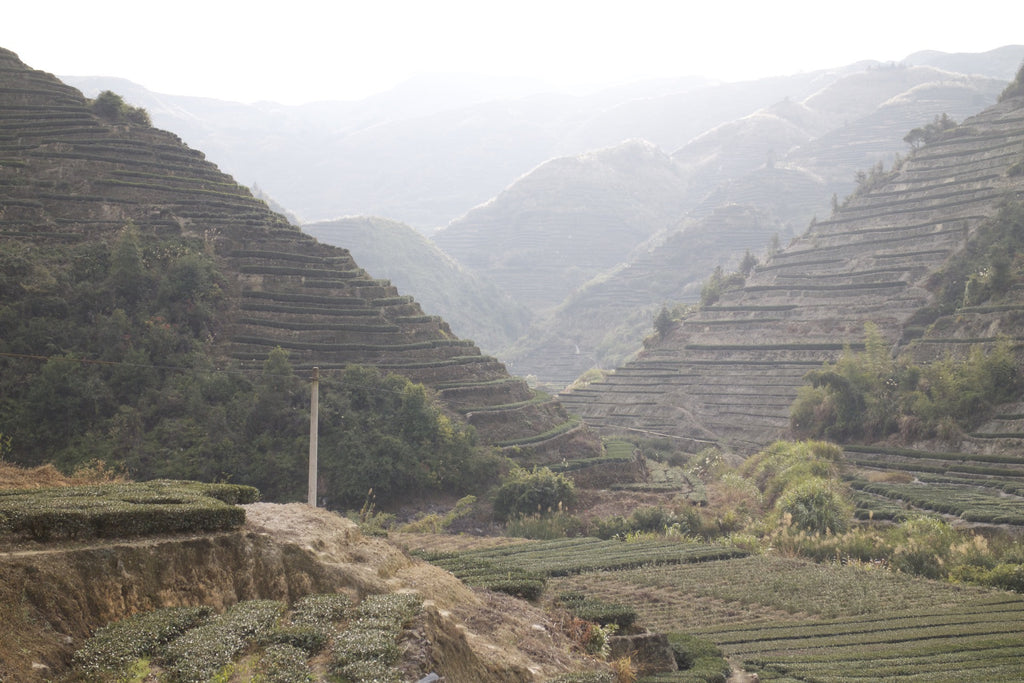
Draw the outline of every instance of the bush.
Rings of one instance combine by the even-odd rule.
[[[307,660],[307,651],[285,644],[275,644],[267,647],[264,651],[260,663],[261,674],[259,680],[265,683],[305,683],[313,681],[313,675]]]
[[[125,537],[186,532],[222,531],[240,527],[245,518],[244,510],[222,500],[251,502],[259,497],[258,491],[250,487],[158,480],[144,483],[94,485],[11,492],[0,497],[0,533],[7,532],[35,540],[59,538]]]
[[[155,655],[163,645],[176,638],[208,617],[211,612],[209,607],[170,607],[136,615],[100,628],[73,655],[73,665],[82,679],[88,681],[119,680],[127,675],[128,670],[137,660]]]
[[[581,593],[572,592],[560,595],[559,600],[575,617],[604,626],[613,625],[622,630],[626,630],[632,627],[636,621],[638,616],[635,608],[627,605],[612,603],[596,598],[589,597]]]
[[[1024,564],[1001,563],[990,569],[975,565],[965,565],[957,568],[949,574],[951,579],[985,586],[989,586],[1024,594]]]
[[[249,644],[263,641],[272,633],[285,608],[283,603],[266,600],[256,600],[238,603],[223,614],[203,625],[189,631],[169,645],[163,653],[170,679],[176,683],[206,683],[232,662],[233,658]]]
[[[92,111],[98,116],[112,123],[131,123],[149,126],[151,122],[148,112],[140,107],[133,107],[124,102],[123,98],[110,90],[106,90],[100,93],[91,103]]]
[[[494,504],[494,518],[503,522],[516,517],[535,514],[544,515],[559,512],[575,503],[576,499],[575,487],[572,481],[564,475],[555,473],[545,467],[528,470],[518,468],[512,471],[498,490]]]
[[[541,515],[537,514],[512,518],[506,523],[505,535],[537,540],[546,540],[578,536],[583,531],[584,525],[580,519],[565,512],[558,512],[548,515]]]
[[[688,671],[691,677],[686,680],[699,680],[711,683],[725,683],[730,673],[730,667],[721,650],[711,642],[692,635],[680,633],[669,633],[668,640],[679,669]]]
[[[402,630],[419,611],[422,604],[421,598],[417,595],[392,593],[367,596],[355,609],[356,618],[347,629],[336,636],[332,651],[331,668],[345,680],[370,683],[375,681],[399,683],[402,679],[401,675],[393,666],[400,654],[397,642]]]
[[[266,639],[268,643],[284,645],[303,650],[311,656],[323,650],[331,636],[334,630],[328,627],[308,625],[287,625],[275,629]]]
[[[813,533],[824,534],[833,534],[842,533],[848,528],[853,515],[852,505],[846,500],[841,490],[830,481],[816,477],[808,478],[788,488],[777,501],[775,511],[780,517],[788,516],[797,528]]]
[[[345,619],[348,611],[352,606],[352,601],[347,595],[339,593],[337,594],[316,594],[303,597],[294,604],[291,619],[292,625],[327,626]]]

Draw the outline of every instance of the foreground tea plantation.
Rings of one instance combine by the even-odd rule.
[[[420,598],[406,594],[369,595],[355,607],[345,595],[311,595],[297,601],[290,611],[282,601],[254,600],[239,603],[217,616],[208,608],[166,608],[135,616],[99,629],[74,655],[76,680],[94,681],[161,680],[176,683],[202,683],[215,680],[258,680],[270,683],[289,683],[313,680],[317,668],[326,670],[337,681],[398,681],[407,678],[396,668],[400,655],[398,640],[420,611]],[[325,650],[329,652],[314,665],[311,660]]]
[[[640,567],[623,571],[590,572],[550,579],[549,592],[580,590],[599,598],[629,603],[638,611],[640,624],[657,631],[692,633],[719,646],[734,665],[759,674],[761,680],[800,681],[1010,681],[1024,678],[1024,595],[926,580],[865,566],[826,565],[768,555],[696,564]],[[693,680],[686,671],[654,677],[650,681]]]

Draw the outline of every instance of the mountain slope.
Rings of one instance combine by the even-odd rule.
[[[360,102],[322,102],[293,107],[268,103],[245,104],[154,93],[122,79],[69,77],[68,82],[92,96],[107,88],[123,95],[131,104],[147,108],[157,126],[173,131],[194,147],[202,149],[224,169],[245,184],[258,184],[303,221],[327,220],[347,215],[375,215],[404,222],[427,234],[466,213],[547,160],[612,146],[630,138],[643,138],[669,151],[709,128],[790,96],[803,98],[843,72],[839,70],[734,84],[712,84],[692,78],[636,83],[580,97],[540,92],[484,101],[447,83],[410,84]],[[452,98],[438,102],[437,92],[450,93]]]
[[[458,339],[438,317],[426,315],[412,297],[401,295],[391,283],[371,278],[345,250],[324,245],[294,227],[173,135],[125,117],[125,109],[105,113],[106,119],[75,90],[44,73],[29,69],[11,52],[0,52],[0,180],[4,189],[0,222],[4,250],[2,299],[5,321],[19,328],[18,349],[4,343],[3,352],[41,356],[69,356],[100,348],[109,362],[124,362],[138,357],[158,364],[180,352],[185,339],[214,365],[259,371],[276,347],[286,349],[298,370],[318,366],[328,374],[353,364],[369,364],[460,395],[448,404],[454,414],[465,415],[473,408],[491,409],[478,434],[485,443],[510,443],[548,433],[571,434],[573,425],[555,401],[533,401],[524,383],[509,376],[501,362],[483,355],[471,341]],[[82,422],[87,425],[90,414],[116,412],[116,396],[85,393],[80,402]],[[24,393],[33,373],[30,366],[9,359],[2,368],[5,386]],[[91,273],[110,285],[111,292],[65,291],[74,278]],[[167,314],[136,321],[140,300],[160,296]],[[156,293],[146,289],[148,274],[162,268],[171,275]],[[118,330],[147,330],[146,345]],[[160,330],[166,330],[166,347],[159,347]],[[131,394],[130,382],[117,390]],[[4,399],[17,401],[12,389]]]
[[[369,270],[390,280],[402,291],[415,292],[417,299],[425,309],[439,313],[460,336],[473,339],[481,348],[495,350],[522,334],[530,314],[522,307],[516,304],[491,284],[464,269],[420,233],[403,224],[378,218],[360,217],[326,221],[304,225],[302,230],[325,243],[347,248],[360,263]]]
[[[612,368],[638,349],[660,307],[666,303],[696,301],[701,284],[716,267],[735,268],[747,251],[760,256],[774,240],[782,243],[803,232],[814,217],[828,214],[832,195],[845,196],[853,189],[856,172],[893,161],[905,148],[905,132],[944,113],[959,119],[994,101],[1005,84],[992,79],[951,74],[931,68],[894,66],[847,74],[802,101],[786,100],[707,132],[671,155],[686,181],[682,203],[689,209],[684,220],[653,236],[631,254],[626,264],[601,274],[569,296],[549,315],[539,318],[528,335],[500,355],[520,374],[535,375],[550,386],[563,387],[590,367]],[[843,120],[835,114],[854,101]]]
[[[433,240],[468,269],[484,273],[510,296],[536,314],[545,313],[577,287],[604,270],[622,262],[627,253],[651,235],[671,225],[682,212],[685,178],[671,160],[648,142],[633,141],[576,157],[567,157],[549,161],[517,181],[491,201],[478,207],[434,235]]]
[[[837,357],[844,346],[862,342],[865,323],[873,322],[891,345],[905,338],[908,326],[935,297],[928,287],[930,275],[967,244],[1004,201],[1017,199],[1024,188],[1019,172],[1024,144],[1024,100],[1013,96],[965,122],[916,153],[885,182],[865,187],[829,220],[818,221],[807,234],[753,272],[741,289],[724,294],[720,301],[685,318],[679,327],[606,380],[563,397],[570,409],[579,411],[588,422],[608,430],[634,429],[754,447],[786,433],[790,407],[807,371]],[[1013,337],[1021,333],[1012,315],[1002,317],[1003,331]]]

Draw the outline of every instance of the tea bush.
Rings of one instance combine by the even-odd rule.
[[[669,633],[668,640],[680,670],[685,670],[689,675],[687,680],[702,681],[709,683],[725,683],[730,673],[730,666],[719,647],[708,640],[693,635],[681,633]]]
[[[169,645],[162,653],[170,679],[175,683],[206,683],[225,667],[249,644],[263,641],[271,634],[285,610],[284,604],[276,601],[255,600],[238,603],[221,615],[202,625],[189,631]]]
[[[267,647],[264,651],[260,661],[260,672],[258,680],[262,683],[307,683],[314,680],[307,658],[307,651],[287,644],[274,644]]]
[[[331,670],[351,683],[362,682],[401,683],[402,677],[394,666],[400,655],[398,640],[402,631],[419,612],[423,601],[418,595],[393,593],[367,596],[353,611],[355,617],[345,630],[337,635],[332,648],[330,664]]]
[[[306,596],[298,600],[293,606],[291,621],[293,625],[327,626],[345,619],[348,611],[352,606],[352,601],[347,595],[339,593],[337,594],[318,594]]]
[[[199,624],[210,615],[211,609],[207,607],[170,607],[136,615],[100,628],[72,655],[73,666],[80,677],[86,681],[100,681],[121,680],[136,661],[156,654],[162,646]]]
[[[603,626],[613,625],[622,630],[627,630],[633,626],[637,619],[637,610],[632,606],[608,602],[598,598],[591,597],[579,592],[570,592],[559,595],[559,601],[575,616],[581,619],[599,624]]]
[[[239,527],[245,520],[244,510],[225,501],[249,503],[259,498],[259,492],[251,487],[223,484],[210,484],[158,480],[141,483],[124,483],[4,492],[0,497],[0,533],[11,533],[35,540],[61,538],[121,537],[186,532],[222,531]]]

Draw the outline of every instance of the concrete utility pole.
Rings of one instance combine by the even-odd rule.
[[[317,507],[318,459],[318,392],[319,368],[314,366],[312,376],[311,387],[310,422],[309,466],[308,477],[308,506]]]

